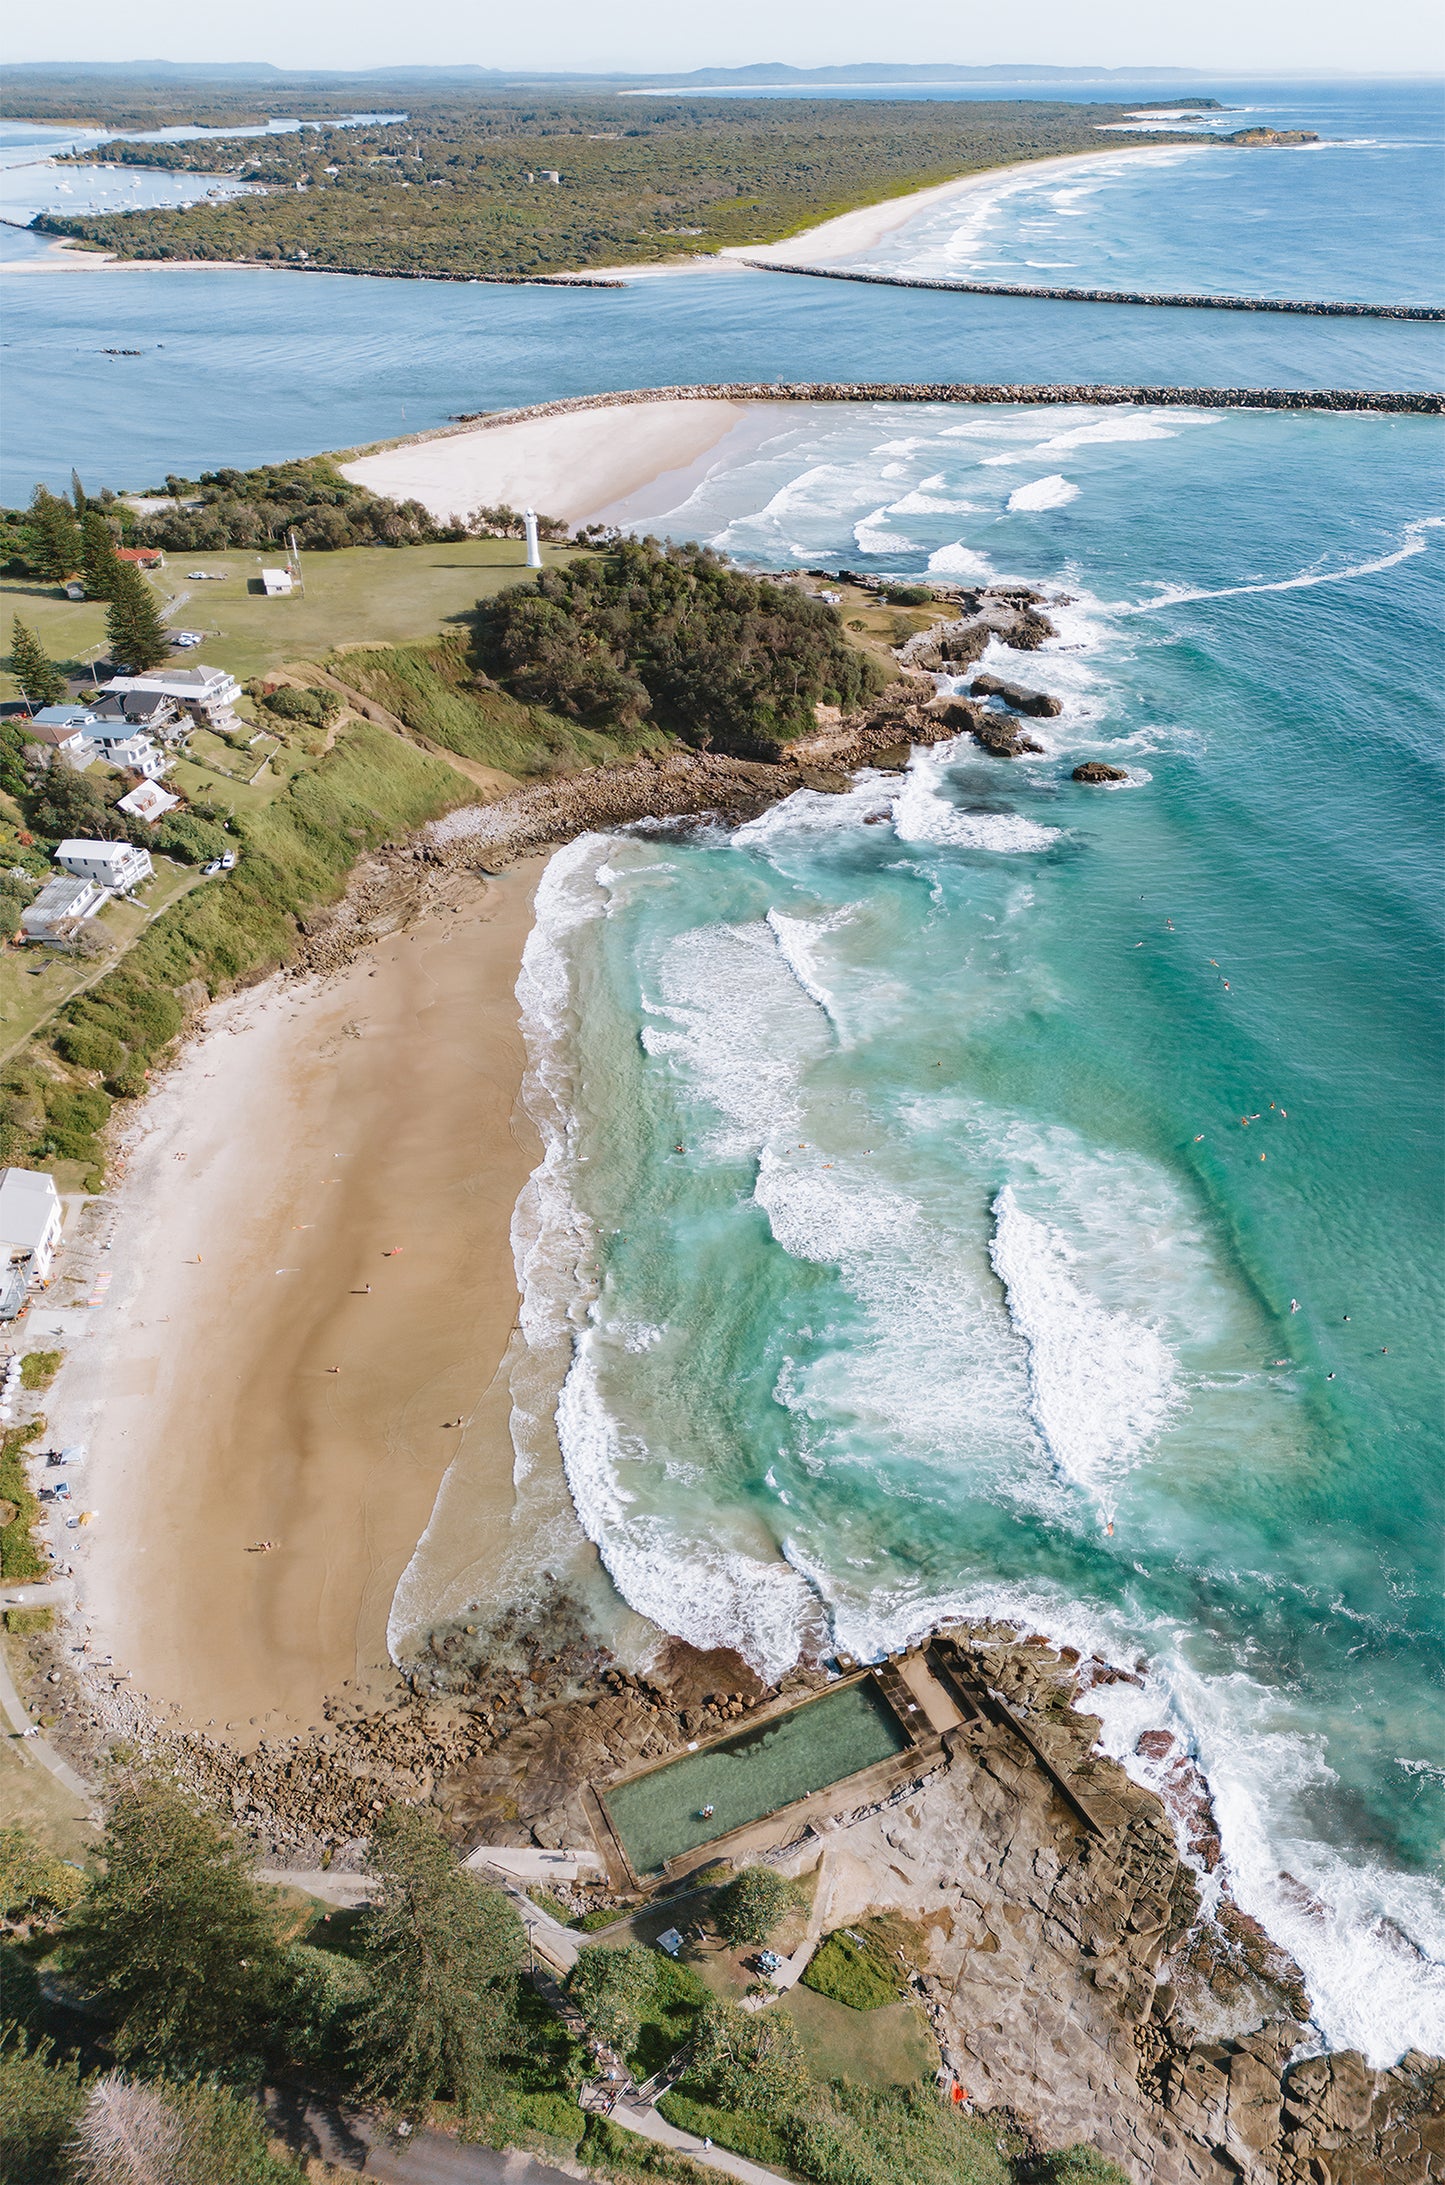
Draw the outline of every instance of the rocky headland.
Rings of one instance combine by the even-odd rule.
[[[1042,2151],[1084,2138],[1121,2164],[1138,2185],[1422,2185],[1445,2174],[1445,2063],[1412,2052],[1391,2070],[1373,2071],[1358,2054],[1324,2051],[1298,1966],[1234,1903],[1204,1776],[1166,1730],[1144,1732],[1137,1757],[1160,1788],[1146,1788],[1100,1749],[1089,1691],[1140,1673],[1004,1627],[980,1624],[935,1634],[976,1688],[1004,1704],[947,1736],[945,1760],[878,1804],[820,1818],[764,1857],[795,1874],[825,1863],[832,1926],[880,1913],[902,1914],[917,1936],[912,1985],[938,2036],[944,2066],[979,2111],[1007,2112]],[[587,1846],[586,1786],[738,1725],[769,1700],[822,1686],[829,1672],[807,1663],[771,1689],[737,1656],[664,1641],[646,1670],[626,1670],[594,1641],[574,1605],[562,1600],[490,1626],[460,1623],[434,1634],[387,1706],[367,1708],[341,1692],[323,1729],[246,1752],[154,1720],[120,1680],[78,1679],[61,1644],[36,1638],[33,1696],[52,1718],[51,1738],[93,1773],[116,1745],[147,1751],[238,1824],[273,1869],[365,1871],[373,1819],[391,1799],[431,1801],[462,1854],[484,1845]],[[630,1901],[604,1883],[571,1888],[577,1911]]]

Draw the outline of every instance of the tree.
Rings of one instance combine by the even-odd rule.
[[[35,832],[59,840],[71,836],[108,839],[115,833],[113,818],[91,781],[71,767],[65,759],[56,754],[41,773],[30,803],[29,815]]]
[[[792,2014],[775,2004],[751,2013],[732,2003],[708,2003],[698,2019],[687,2076],[702,2087],[723,2107],[784,2113],[807,2096],[811,2082]]]
[[[137,2083],[113,2071],[94,2081],[71,2140],[66,2185],[280,2185],[297,2179],[296,2167],[269,2154],[265,2125],[254,2105],[209,2084]]]
[[[169,645],[155,594],[145,579],[132,564],[121,562],[112,555],[114,566],[107,617],[107,629],[114,663],[142,673],[169,657]]]
[[[11,2185],[58,2185],[64,2149],[87,2095],[75,2059],[59,2060],[49,2039],[33,2042],[15,2025],[0,2026],[0,2175]]]
[[[355,2025],[354,2050],[367,2091],[421,2108],[446,2089],[464,2112],[472,2111],[492,2080],[494,2062],[515,2022],[515,1983],[526,1952],[522,1923],[502,1892],[481,1886],[460,1869],[431,1809],[395,1803],[384,1814],[373,1835],[373,1865],[380,1879],[379,1895],[363,1924],[363,1961],[371,1980],[371,1998]]]
[[[717,1895],[711,1910],[719,1933],[734,1946],[765,1945],[786,1912],[798,1903],[797,1891],[771,1868],[758,1865],[745,1866]]]
[[[229,1830],[196,1808],[175,1785],[139,1771],[124,1781],[110,1802],[102,1850],[106,1871],[92,1886],[67,1932],[67,1963],[78,1980],[113,2015],[111,2045],[120,2059],[139,2058],[201,2070],[225,2067],[260,2048],[278,1989],[282,1961],[273,1915],[252,1874],[249,1857]]]
[[[47,1849],[31,1831],[21,1826],[0,1827],[0,1914],[24,1917],[65,1911],[74,1905],[85,1889],[84,1877],[74,1865]]]
[[[652,1951],[637,1944],[618,1949],[600,1945],[583,1946],[568,1980],[568,1994],[576,2004],[592,2036],[625,2056],[636,2047],[646,2007],[655,1990],[657,1961]]]
[[[81,545],[80,567],[84,577],[87,598],[98,600],[115,598],[118,575],[124,565],[119,563],[116,552],[116,538],[105,516],[97,509],[87,509],[80,521]]]
[[[72,466],[71,477],[71,493],[72,501],[77,517],[84,518],[89,504],[77,469]]]
[[[12,621],[12,641],[9,667],[33,711],[59,703],[66,695],[66,678],[46,653],[38,637],[18,616]]]
[[[32,554],[38,574],[57,582],[80,569],[82,557],[82,538],[79,524],[70,505],[41,486],[36,486],[24,527],[31,541]]]

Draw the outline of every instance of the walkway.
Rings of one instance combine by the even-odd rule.
[[[757,2164],[727,2149],[705,2143],[700,2137],[668,2123],[649,2103],[623,2095],[611,2112],[611,2122],[686,2156],[701,2165],[730,2175],[742,2181],[742,2185],[790,2185],[780,2173]]]
[[[95,1795],[90,1785],[51,1747],[43,1734],[22,1735],[34,1728],[12,1675],[4,1646],[0,1643],[0,1709],[9,1723],[15,1748],[27,1761],[43,1767],[74,1797],[80,1801],[88,1817],[97,1818],[98,1810]],[[41,1589],[54,1599],[54,1588],[32,1589],[11,1588],[12,1593]]]

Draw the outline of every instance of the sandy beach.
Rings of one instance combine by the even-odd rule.
[[[876,248],[883,238],[914,219],[939,207],[1011,187],[1031,185],[1044,177],[1076,174],[1081,165],[1101,159],[1170,160],[1207,148],[1207,144],[1130,147],[1103,141],[1096,150],[982,170],[950,181],[849,212],[796,235],[771,244],[727,247],[719,256],[759,264],[835,264]]]
[[[670,472],[688,470],[747,415],[747,404],[701,400],[645,402],[614,409],[580,411],[417,439],[341,464],[343,475],[383,496],[418,499],[439,520],[466,515],[481,505],[531,506],[576,525]]]
[[[512,1457],[504,1407],[484,1405],[518,1308],[508,1230],[514,1204],[537,1153],[516,1104],[524,1058],[513,995],[539,861],[491,881],[449,876],[418,923],[374,944],[327,982],[278,981],[222,1004],[145,1106],[134,1132],[111,1251],[112,1288],[62,1373],[50,1410],[61,1438],[89,1444],[83,1499],[99,1513],[77,1556],[77,1586],[96,1657],[109,1653],[157,1708],[194,1727],[231,1728],[241,1741],[306,1726],[344,1680],[391,1684],[384,1633],[394,1587],[426,1525],[445,1468],[474,1435],[494,1435],[494,1462],[470,1449],[469,1476],[494,1494],[498,1524],[510,1514]]]

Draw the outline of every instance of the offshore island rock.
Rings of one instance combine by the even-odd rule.
[[[970,691],[973,696],[996,697],[1019,714],[1043,718],[1056,718],[1062,711],[1060,700],[1050,694],[1028,690],[987,674],[974,676]]]
[[[1101,761],[1093,760],[1081,764],[1073,769],[1071,779],[1077,782],[1088,784],[1106,784],[1128,780],[1127,770],[1111,766]]]

